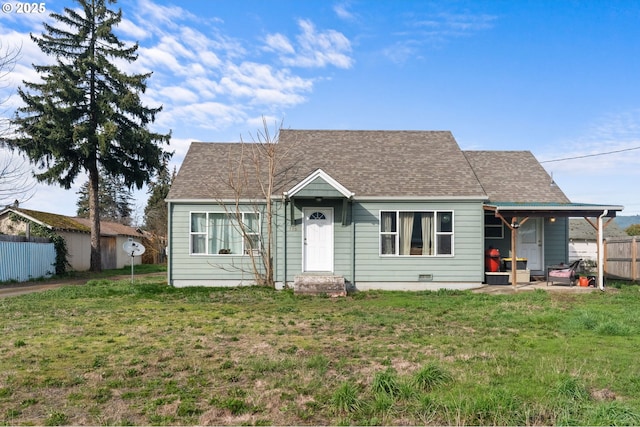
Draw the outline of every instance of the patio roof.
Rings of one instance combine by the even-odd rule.
[[[493,211],[496,217],[500,217],[502,221],[511,231],[511,253],[512,259],[516,259],[517,235],[519,227],[531,217],[596,217],[596,223],[586,220],[595,228],[597,236],[598,266],[597,282],[600,289],[604,291],[603,246],[603,231],[607,224],[612,221],[618,212],[623,210],[623,206],[615,205],[603,205],[575,203],[533,202],[529,203],[511,202],[505,202],[493,203],[489,202],[484,205],[485,211]],[[511,277],[517,277],[516,263],[512,262]],[[603,217],[609,217],[607,223],[603,223]],[[512,280],[514,287],[517,280]]]
[[[537,202],[531,203],[509,202],[496,202],[498,203],[486,202],[483,209],[504,215],[522,217],[522,216],[549,217],[597,217],[602,216],[614,218],[618,212],[625,208],[619,205],[610,205],[575,203],[551,203]]]

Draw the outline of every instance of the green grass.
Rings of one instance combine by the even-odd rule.
[[[98,273],[87,271],[71,271],[63,275],[57,275],[51,278],[53,279],[64,279],[68,278],[73,279],[91,279],[108,278],[116,276],[131,275],[131,266],[129,265],[119,269],[106,269]],[[167,268],[166,264],[141,264],[139,265],[134,265],[134,274],[144,274],[166,272]]]
[[[0,423],[8,425],[199,425],[203,424],[234,425],[379,425],[383,424],[480,425],[625,425],[640,424],[640,366],[637,362],[637,350],[640,346],[640,292],[637,285],[580,295],[539,291],[505,295],[489,295],[458,291],[426,292],[365,292],[337,299],[307,297],[263,288],[214,289],[210,288],[170,288],[157,277],[141,277],[131,284],[128,279],[113,281],[103,276],[80,286],[68,286],[50,291],[0,299]]]
[[[29,280],[29,282],[41,283],[54,281],[58,282],[67,280],[72,281],[82,281],[89,280],[106,279],[123,276],[131,276],[131,265],[118,269],[106,269],[98,273],[87,271],[70,271],[61,275],[57,275],[47,278],[40,278]],[[134,275],[166,272],[167,268],[166,264],[142,264],[138,265],[134,265]],[[4,285],[11,285],[19,282],[13,280],[12,281],[0,282],[0,288]]]

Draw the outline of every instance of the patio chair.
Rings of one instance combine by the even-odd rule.
[[[547,287],[551,283],[553,286],[554,282],[558,283],[569,284],[569,286],[576,286],[576,273],[582,260],[583,259],[579,259],[568,265],[547,266]]]

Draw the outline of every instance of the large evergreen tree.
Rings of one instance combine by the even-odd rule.
[[[99,207],[100,219],[120,223],[126,225],[131,225],[132,215],[132,204],[133,198],[131,190],[126,187],[120,177],[113,177],[105,176],[101,173],[99,177]],[[77,216],[84,218],[88,218],[90,213],[89,202],[89,183],[88,181],[83,184],[78,192],[79,196],[77,204]]]
[[[148,192],[149,196],[144,212],[144,219],[145,229],[160,237],[167,237],[168,212],[168,208],[165,200],[169,192],[171,184],[176,174],[175,168],[172,175],[169,174],[168,163],[158,174],[156,181],[150,183]]]
[[[162,148],[169,140],[169,135],[151,132],[148,128],[162,108],[150,108],[143,105],[139,96],[146,90],[146,81],[151,74],[125,74],[114,65],[115,61],[136,61],[138,45],[127,47],[113,34],[113,29],[122,19],[121,11],[114,12],[108,8],[116,0],[76,0],[79,5],[77,9],[65,8],[63,13],[51,13],[52,17],[60,26],[44,24],[45,32],[39,37],[31,36],[43,52],[57,59],[55,65],[33,65],[43,81],[37,83],[24,82],[25,88],[18,91],[26,106],[19,109],[13,121],[19,131],[19,136],[9,142],[10,146],[23,151],[32,161],[44,170],[35,176],[40,180],[51,184],[56,183],[68,189],[81,172],[87,172],[89,177],[89,205],[91,224],[91,271],[101,271],[100,243],[99,188],[100,168],[109,176],[120,177],[129,188],[135,186],[139,189],[153,177],[171,155]]]

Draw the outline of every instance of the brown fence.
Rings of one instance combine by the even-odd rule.
[[[640,238],[636,237],[608,239],[604,242],[604,269],[607,277],[624,279],[636,281],[640,280],[640,263],[638,257],[640,253]]]

